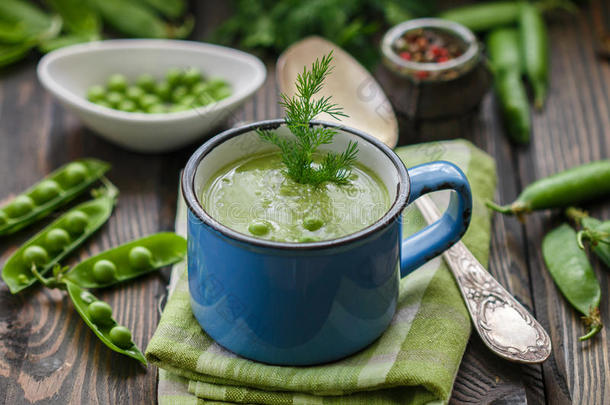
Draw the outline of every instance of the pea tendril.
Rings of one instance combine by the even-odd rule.
[[[319,164],[314,163],[314,154],[319,146],[331,143],[336,131],[331,128],[310,125],[310,121],[319,115],[324,113],[336,119],[347,116],[341,107],[331,101],[331,96],[312,99],[322,89],[324,80],[331,72],[332,51],[327,55],[323,56],[321,60],[317,59],[308,71],[304,66],[303,72],[298,75],[296,81],[296,94],[291,97],[282,93],[280,103],[285,109],[285,118],[287,126],[296,139],[287,139],[270,130],[256,130],[262,139],[275,145],[280,148],[282,160],[286,167],[286,174],[295,181],[302,184],[311,184],[316,186],[326,182],[333,182],[337,184],[346,184],[351,173],[351,167],[356,160],[358,149],[357,142],[350,141],[346,149],[341,153],[327,152]]]

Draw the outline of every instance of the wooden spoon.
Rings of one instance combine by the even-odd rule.
[[[398,139],[398,124],[392,107],[383,90],[370,73],[351,56],[339,47],[321,37],[313,36],[304,39],[292,45],[281,54],[277,62],[276,78],[281,92],[292,95],[296,92],[295,79],[305,66],[309,68],[315,60],[333,51],[333,70],[320,93],[321,96],[332,96],[332,101],[343,107],[345,112],[350,117],[343,118],[339,121],[327,116],[320,117],[321,120],[340,122],[344,125],[358,129],[379,139],[391,148],[396,146]]]

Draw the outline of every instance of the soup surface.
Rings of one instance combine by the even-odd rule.
[[[284,167],[279,153],[270,153],[250,157],[235,162],[218,171],[205,186],[200,197],[205,211],[212,217],[224,225],[239,232],[261,238],[285,242],[310,242],[338,238],[358,231],[372,224],[386,213],[390,206],[389,195],[382,181],[370,169],[358,164],[353,167],[349,183],[344,185],[326,183],[318,187],[294,182],[283,173]]]

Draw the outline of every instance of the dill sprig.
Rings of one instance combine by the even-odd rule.
[[[296,94],[290,97],[282,93],[280,104],[284,107],[286,124],[296,139],[290,139],[279,137],[275,132],[267,130],[256,130],[262,139],[279,147],[282,155],[282,160],[286,167],[286,174],[295,181],[299,183],[317,185],[327,182],[333,182],[337,184],[346,184],[351,173],[351,168],[356,159],[358,151],[357,142],[350,141],[346,149],[341,153],[328,152],[318,164],[314,164],[314,154],[319,146],[331,143],[336,131],[332,128],[310,125],[310,121],[320,114],[325,113],[336,119],[347,116],[339,105],[330,102],[331,96],[312,99],[322,89],[324,80],[332,71],[330,64],[332,60],[332,51],[320,60],[316,59],[309,71],[304,67],[303,72],[298,75],[296,81]]]

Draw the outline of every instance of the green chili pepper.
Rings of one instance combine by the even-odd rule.
[[[610,268],[610,221],[603,222],[595,218],[589,216],[586,212],[571,207],[566,210],[566,216],[583,228],[577,233],[577,240],[580,247],[584,249],[583,240],[588,240],[591,246],[592,250],[607,267]]]
[[[584,323],[589,329],[585,335],[580,337],[579,340],[586,340],[592,337],[601,330],[602,325],[598,309],[601,295],[599,283],[585,253],[579,247],[576,240],[576,233],[567,223],[562,225],[548,233],[543,240],[542,251],[546,265],[553,279],[565,298],[571,303],[573,307],[583,314]]]
[[[520,14],[520,3],[513,1],[499,1],[497,2],[492,2],[463,6],[451,9],[441,13],[438,17],[457,22],[476,32],[486,31],[494,28],[513,25],[518,19]]]
[[[610,160],[601,160],[572,168],[545,178],[536,181],[527,186],[512,205],[500,206],[488,201],[487,205],[491,208],[504,214],[512,214],[520,216],[535,210],[566,207],[610,194]]]
[[[91,40],[98,40],[101,36],[101,22],[96,10],[92,7],[88,1],[76,0],[47,0],[53,10],[59,14],[62,18],[67,31],[71,34],[70,37],[74,36]]]
[[[60,217],[30,239],[9,257],[2,270],[2,277],[13,294],[18,292],[34,284],[36,277],[32,272],[32,268],[37,269],[41,274],[45,274],[65,257],[79,246],[108,220],[115,204],[118,191],[108,182],[105,189],[96,191],[97,198],[78,205]]]
[[[95,181],[99,180],[110,167],[107,163],[94,159],[84,159],[74,161],[55,170],[38,183],[25,191],[17,197],[0,208],[0,212],[5,213],[6,221],[0,223],[0,236],[13,233],[39,220],[79,195],[92,185]]]
[[[129,36],[148,38],[182,38],[188,36],[192,28],[193,22],[190,18],[182,27],[174,27],[167,24],[157,16],[148,8],[137,2],[116,0],[93,0],[94,5],[100,13],[103,19],[115,29]]]
[[[93,289],[106,287],[132,279],[180,261],[186,256],[186,240],[175,233],[164,232],[137,239],[94,256],[78,264],[65,274],[65,278],[85,288]]]
[[[548,85],[549,69],[549,51],[548,36],[546,26],[540,11],[533,5],[529,3],[523,3],[521,9],[519,20],[521,43],[525,72],[532,87],[534,92],[535,100],[534,104],[536,108],[541,109],[544,105]]]
[[[146,359],[142,352],[132,340],[130,331],[126,328],[118,324],[112,317],[112,308],[105,302],[100,300],[88,291],[74,283],[64,278],[61,282],[45,279],[39,272],[34,269],[33,271],[37,279],[46,286],[50,288],[57,288],[66,290],[78,313],[88,326],[105,345],[116,352],[130,357],[139,361],[144,365],[148,365]],[[57,278],[63,270],[57,265],[53,270]]]

